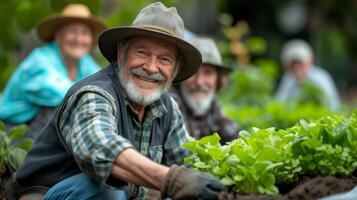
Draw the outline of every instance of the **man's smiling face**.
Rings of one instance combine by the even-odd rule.
[[[178,51],[176,46],[163,40],[146,36],[138,36],[131,39],[127,48],[124,54],[122,52],[124,47],[121,45],[118,46],[118,62],[122,81],[128,95],[131,100],[141,105],[147,105],[158,99],[170,86],[175,75],[174,71],[177,63]],[[150,100],[143,100],[148,99]]]

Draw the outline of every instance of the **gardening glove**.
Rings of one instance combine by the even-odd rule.
[[[162,198],[169,197],[175,200],[183,200],[183,199],[187,200],[194,199],[207,200],[211,200],[218,199],[218,194],[225,188],[218,180],[207,174],[192,171],[187,168],[180,166],[174,165],[170,167],[170,168],[166,176],[164,183],[161,188]]]

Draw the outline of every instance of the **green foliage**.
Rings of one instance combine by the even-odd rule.
[[[271,127],[275,127],[279,129],[284,128],[291,127],[301,119],[311,120],[312,119],[317,119],[321,117],[332,113],[330,110],[322,106],[318,106],[314,104],[310,103],[302,104],[292,104],[274,101],[272,99],[271,101],[261,106],[248,106],[250,105],[243,106],[227,105],[224,107],[224,111],[228,116],[236,121],[242,129],[250,129],[253,127],[266,128]]]
[[[292,131],[296,133],[299,139],[293,145],[292,151],[295,156],[299,158],[302,168],[305,173],[312,174],[334,175],[338,174],[347,175],[354,171],[357,166],[357,111],[351,117],[347,118],[336,115],[323,118],[317,122],[308,123],[302,119],[298,126],[292,127]]]
[[[279,129],[284,128],[291,127],[301,119],[311,120],[319,118],[333,113],[327,108],[327,104],[325,96],[321,89],[317,86],[308,82],[302,82],[302,91],[295,101],[285,102],[281,102],[274,100],[273,96],[274,80],[277,74],[277,67],[275,63],[269,60],[263,60],[261,59],[256,61],[259,67],[253,66],[246,68],[238,68],[231,74],[229,87],[219,96],[223,104],[223,108],[226,115],[235,120],[242,129],[250,129],[254,127],[264,128],[275,127]]]
[[[322,90],[321,89],[321,88],[314,84],[307,81],[304,81],[301,85],[302,90],[301,94],[297,97],[297,103],[301,104],[310,103],[317,105],[326,106],[328,106],[328,102],[326,100],[326,96]]]
[[[27,153],[27,151],[31,148],[33,140],[26,138],[22,138],[27,130],[27,125],[22,125],[14,127],[6,133],[5,129],[5,125],[0,120],[0,175],[6,171],[6,170],[10,170],[10,172],[13,172],[21,165]]]
[[[260,37],[251,37],[247,39],[247,46],[250,52],[255,55],[260,55],[266,52],[267,48],[267,43],[265,39]]]
[[[15,24],[19,27],[21,31],[25,32],[29,32],[39,21],[49,14],[50,11],[46,4],[42,1],[37,0],[33,1],[23,0],[18,3],[15,10]]]
[[[205,137],[200,140],[191,140],[183,146],[192,152],[192,156],[185,158],[185,163],[193,163],[192,168],[199,171],[209,173],[220,179],[222,183],[233,188],[237,192],[272,194],[278,194],[277,184],[288,183],[292,183],[298,181],[300,177],[322,175],[348,175],[357,169],[357,111],[349,117],[338,116],[338,115],[325,117],[315,121],[309,122],[302,120],[294,126],[286,129],[276,130],[274,128],[262,129],[254,128],[250,131],[240,131],[240,138],[233,141],[222,147],[219,142],[220,137],[216,134]]]
[[[146,6],[151,3],[156,2],[155,0],[135,0],[135,4],[133,1],[120,1],[116,2],[116,4],[115,8],[107,18],[107,21],[110,26],[129,25],[130,25],[135,18],[139,11]],[[167,6],[173,6],[178,4],[179,2],[178,0],[162,0],[164,1],[159,1],[161,2]],[[181,4],[183,2],[181,1],[180,1]]]
[[[251,66],[253,67],[242,68],[242,67],[238,68],[231,74],[231,78],[230,85],[221,95],[222,102],[227,103],[232,103],[239,104],[239,106],[246,105],[260,106],[265,104],[265,102],[269,101],[272,95],[273,91],[273,83],[274,79],[269,74],[265,73],[260,68]]]

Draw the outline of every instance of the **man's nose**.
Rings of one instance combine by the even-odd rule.
[[[195,76],[195,83],[200,86],[204,85],[205,81],[204,75],[203,74],[198,72]]]
[[[156,63],[157,63],[157,58],[154,56],[150,56],[152,57],[148,58],[146,64],[144,64],[144,68],[147,72],[153,74],[151,73],[155,73],[159,71],[159,69]]]

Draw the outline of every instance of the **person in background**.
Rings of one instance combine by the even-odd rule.
[[[63,10],[61,14],[49,17],[45,19],[36,27],[37,35],[46,44],[33,50],[22,62],[17,68],[7,84],[0,99],[0,119],[10,126],[25,123],[30,127],[25,137],[36,138],[54,112],[54,108],[59,105],[70,87],[76,82],[98,71],[100,67],[88,53],[91,51],[100,32],[106,29],[106,27],[102,20],[92,16],[90,11],[87,6],[80,4],[69,4]]]
[[[193,40],[197,37],[196,34],[187,29],[185,29],[184,34],[184,40],[190,43],[192,43]]]
[[[220,106],[216,97],[217,92],[223,89],[227,83],[227,76],[231,69],[223,65],[220,53],[213,39],[206,37],[197,37],[191,42],[201,53],[203,61],[203,65],[196,74],[171,89],[171,94],[178,103],[180,109],[184,116],[186,126],[190,135],[195,138],[198,139],[216,132],[220,135],[222,144],[237,138],[238,136],[238,127],[236,123],[224,116]]]
[[[181,147],[189,138],[181,113],[175,101],[166,92],[172,83],[181,82],[196,73],[202,63],[201,56],[198,50],[183,39],[184,23],[174,7],[168,8],[159,2],[155,2],[142,9],[131,26],[111,28],[101,34],[98,41],[100,50],[111,64],[106,68],[84,80],[75,84],[69,91],[53,117],[33,145],[24,162],[7,184],[6,191],[7,199],[25,198],[38,193],[42,194],[46,200],[79,199],[100,199],[111,200],[118,199],[119,195],[104,197],[109,186],[119,189],[126,189],[128,199],[145,199],[149,188],[160,191],[162,198],[215,200],[224,187],[220,181],[207,174],[192,171],[180,165],[189,152]]]
[[[323,98],[326,103],[325,103],[330,109],[335,110],[339,108],[340,104],[340,100],[339,95],[333,80],[329,73],[323,69],[314,65],[314,60],[313,53],[312,49],[308,43],[302,40],[298,39],[294,39],[289,41],[285,43],[282,49],[281,57],[282,63],[284,67],[285,72],[275,95],[276,99],[285,102],[293,101],[297,99],[302,93],[302,87],[303,83],[308,83],[312,84],[317,87],[322,91]]]

